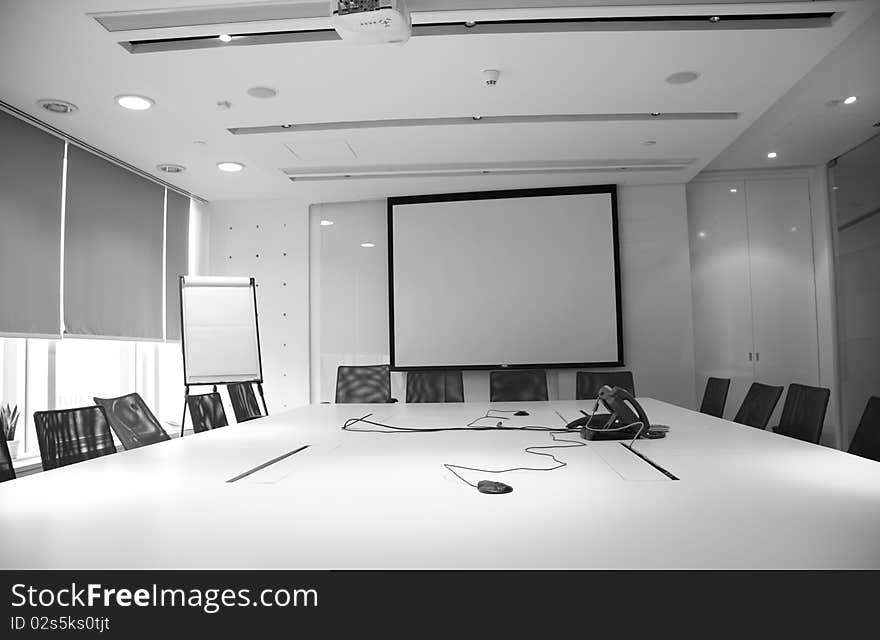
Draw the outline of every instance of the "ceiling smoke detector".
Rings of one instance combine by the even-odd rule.
[[[500,71],[493,69],[487,69],[482,72],[483,79],[486,85],[491,87],[496,85],[500,75]]]

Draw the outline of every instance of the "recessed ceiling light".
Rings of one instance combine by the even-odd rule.
[[[119,95],[115,97],[115,101],[122,107],[131,110],[146,110],[152,107],[156,103],[151,98],[140,95],[129,94],[127,95]]]
[[[772,159],[776,158],[777,157],[777,153],[772,151],[767,153],[767,158]]]
[[[54,114],[59,114],[63,115],[72,114],[78,111],[78,107],[72,103],[63,100],[51,99],[42,99],[37,101],[38,105],[45,110]]]
[[[642,144],[646,146],[652,146],[657,144],[658,143],[654,140],[647,140],[642,142]]]
[[[227,43],[231,41],[232,40],[232,36],[228,34],[220,34],[218,37],[222,42]]]
[[[730,188],[729,191],[731,193],[737,193],[738,190],[735,188]]]
[[[709,21],[713,23],[717,23],[721,20],[720,16],[711,16],[709,19]]]
[[[692,82],[699,78],[700,74],[694,71],[680,71],[670,75],[666,78],[666,82],[670,84],[684,84]]]
[[[837,186],[832,186],[832,190],[836,190],[835,191],[839,189],[839,187]]]
[[[660,115],[660,112],[652,112],[649,114],[653,117],[656,117]]]
[[[246,167],[243,163],[232,161],[225,161],[217,163],[218,169],[225,172],[238,172],[244,169]]]
[[[329,220],[321,220],[320,223],[321,226],[331,226],[335,223],[333,221]]]
[[[855,96],[850,96],[846,98],[845,98],[843,102],[847,105],[855,103],[857,101],[857,97]]]
[[[482,119],[482,116],[480,115],[474,115],[476,116],[472,116],[472,119],[476,121],[478,121]]]
[[[698,235],[701,238],[705,238],[707,235],[708,234],[704,231],[700,231],[699,230]]]
[[[169,163],[165,163],[157,165],[157,169],[163,172],[172,174],[181,173],[185,171],[186,167],[182,165]]]
[[[273,98],[279,94],[277,90],[271,87],[261,86],[255,86],[257,87],[252,87],[246,90],[249,95],[256,98]]]
[[[790,232],[797,232],[798,230],[799,229],[795,226],[793,226],[790,228]]]
[[[282,128],[287,129],[291,128],[293,125],[289,123],[288,123],[280,125]]]
[[[375,247],[375,244],[370,242],[364,242],[366,243],[361,243],[361,245],[360,246],[364,248],[371,248]]]
[[[470,28],[474,27],[476,24],[476,22],[471,20],[464,22],[465,27]]]

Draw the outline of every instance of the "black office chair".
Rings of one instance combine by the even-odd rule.
[[[34,412],[34,420],[41,457],[43,470],[49,470],[116,453],[109,422],[104,408],[99,405],[80,408],[38,412]]]
[[[6,439],[4,434],[0,433],[0,482],[2,482],[15,479],[16,477]]]
[[[699,412],[705,414],[722,419],[724,411],[731,381],[730,379],[722,378],[709,377],[706,384]]]
[[[406,403],[432,403],[463,402],[464,398],[462,373],[459,369],[454,371],[412,371],[407,373],[406,392]]]
[[[530,401],[548,401],[548,391],[546,374],[545,370],[500,370],[490,372],[490,402]]]
[[[771,386],[755,382],[750,387],[742,403],[733,420],[735,422],[765,430],[782,393],[785,387],[779,386]]]
[[[848,449],[849,453],[874,460],[880,462],[880,397],[874,396],[869,399],[861,418],[855,434]]]
[[[226,426],[228,425],[227,419],[220,394],[216,392],[197,395],[191,395],[187,397],[187,405],[189,409],[193,426],[194,433],[202,432]]]
[[[820,439],[830,395],[830,389],[793,383],[789,385],[779,425],[772,430],[777,433],[808,442],[818,444]]]
[[[576,378],[576,399],[581,400],[585,399],[590,400],[598,398],[599,388],[606,385],[613,388],[618,387],[622,388],[635,397],[635,392],[633,375],[631,371],[583,372],[578,370]]]
[[[252,383],[232,383],[227,385],[227,389],[236,420],[236,422],[241,423],[265,416],[254,392]]]
[[[133,449],[171,439],[137,392],[114,398],[94,398],[95,403],[104,408],[111,428],[126,450]]]
[[[371,365],[367,366],[338,366],[337,375],[335,403],[387,403],[395,401],[391,398],[390,370],[389,365]]]

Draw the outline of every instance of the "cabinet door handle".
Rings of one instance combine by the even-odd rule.
[[[760,359],[759,355],[760,356],[759,352],[756,352],[755,355],[755,360],[757,361],[761,360]]]
[[[749,352],[748,358],[750,362],[751,361],[753,360],[753,356],[752,352]]]

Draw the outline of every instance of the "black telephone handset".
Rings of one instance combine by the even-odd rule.
[[[619,440],[639,437],[647,434],[651,426],[644,410],[635,398],[626,390],[619,387],[612,388],[606,385],[599,390],[597,400],[592,414],[569,423],[566,428],[581,428],[581,437],[587,440]],[[601,403],[608,410],[610,414],[596,414],[595,411]],[[662,438],[662,433],[657,435]],[[624,428],[631,425],[631,428]]]
[[[612,415],[616,416],[622,426],[639,424],[633,428],[638,435],[649,432],[651,426],[649,420],[644,410],[632,394],[620,387],[612,388],[606,385],[600,389],[598,399],[609,411]]]

